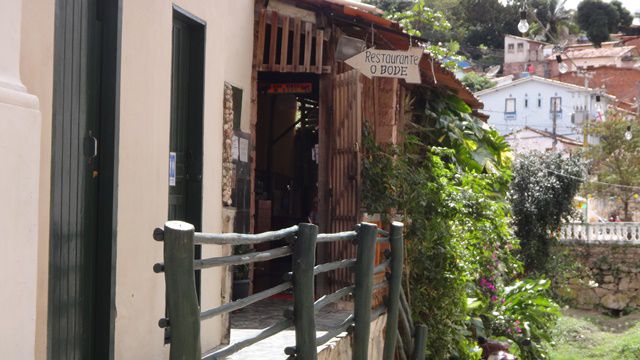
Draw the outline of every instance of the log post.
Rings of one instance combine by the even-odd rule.
[[[427,329],[426,325],[419,324],[415,326],[414,343],[414,347],[413,351],[412,360],[423,360],[425,357],[425,349],[426,343]]]
[[[371,316],[373,276],[374,268],[375,246],[377,233],[377,229],[376,225],[368,223],[362,223],[358,231],[357,240],[357,261],[355,271],[354,310],[355,326],[353,348],[353,360],[368,360],[368,354]]]
[[[164,269],[167,298],[167,309],[171,334],[170,360],[199,360],[201,356],[200,333],[200,312],[196,292],[194,266],[194,247],[193,238],[195,229],[193,225],[178,221],[170,221],[164,224]]]
[[[403,224],[399,222],[393,222],[390,233],[390,244],[391,250],[390,269],[391,269],[387,302],[387,322],[385,332],[385,340],[383,354],[383,360],[393,360],[396,347],[396,343],[398,331],[398,321],[400,302],[400,296],[403,266]]]
[[[305,360],[313,360],[317,359],[317,355],[315,341],[316,337],[314,313],[314,272],[316,245],[318,230],[316,225],[303,223],[299,225],[299,231],[298,236],[293,245],[293,267],[294,320],[296,343],[296,359]]]

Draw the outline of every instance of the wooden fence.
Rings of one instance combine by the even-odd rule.
[[[196,233],[192,224],[176,221],[168,221],[163,228],[154,230],[154,239],[164,242],[164,263],[154,264],[154,272],[164,272],[167,296],[167,317],[160,320],[159,325],[170,329],[170,359],[221,359],[291,327],[295,327],[295,345],[282,350],[292,358],[305,360],[317,358],[317,348],[344,331],[353,330],[353,359],[365,360],[369,358],[368,353],[371,321],[387,312],[383,360],[402,359],[424,359],[424,345],[427,329],[422,325],[414,326],[401,285],[404,247],[402,223],[394,222],[389,233],[378,229],[374,224],[364,223],[357,225],[356,230],[331,234],[318,234],[318,226],[311,224],[302,224],[281,230],[257,234],[220,234]],[[213,267],[238,265],[269,260],[292,255],[292,270],[281,284],[238,300],[204,311],[200,310],[196,293],[194,271]],[[202,321],[242,308],[293,288],[293,309],[284,312],[282,319],[250,338],[202,353],[200,343],[200,327]],[[194,260],[194,245],[251,245],[281,239],[289,240],[289,245],[265,251],[205,259]],[[343,321],[330,328],[324,335],[316,337],[315,316],[322,308],[343,298],[353,299],[354,311]],[[355,272],[355,283],[314,300],[314,279],[316,275],[338,269],[349,269]],[[316,244],[351,240],[357,247],[357,257],[316,265]],[[376,242],[390,242],[390,248],[385,254],[386,260],[377,266],[374,265]],[[389,288],[385,303],[372,310],[372,292],[383,287]],[[373,284],[374,274],[386,271],[386,280]]]

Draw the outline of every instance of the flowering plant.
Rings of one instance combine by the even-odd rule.
[[[550,282],[545,279],[533,279],[519,280],[501,290],[496,289],[491,280],[482,278],[479,283],[480,291],[493,291],[484,308],[478,308],[479,317],[482,319],[483,335],[507,338],[516,344],[520,353],[518,358],[524,360],[546,358],[547,344],[552,342],[550,331],[559,316],[559,306],[548,298],[546,294],[549,290]]]

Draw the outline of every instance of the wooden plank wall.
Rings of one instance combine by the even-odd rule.
[[[274,10],[261,9],[258,21],[258,36],[256,48],[256,66],[258,71],[283,72],[301,72],[321,74],[330,72],[330,66],[323,66],[323,54],[325,47],[324,31],[317,28],[315,24],[280,14]]]

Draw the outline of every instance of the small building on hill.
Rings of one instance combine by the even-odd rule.
[[[604,88],[608,94],[615,96],[617,100],[615,104],[618,108],[629,111],[634,112],[638,111],[638,99],[640,99],[640,68],[623,68],[607,65],[587,69],[587,74],[581,74],[575,71],[557,75],[552,79],[580,86],[584,84],[588,81],[590,87],[599,88]]]
[[[583,68],[603,66],[609,66],[621,68],[633,68],[638,62],[639,50],[634,46],[621,46],[617,43],[604,43],[602,47],[596,49],[592,44],[584,45],[580,45],[567,47],[561,56],[563,60],[569,67],[569,71],[576,71],[578,67]],[[555,54],[551,54],[547,58],[549,65],[551,76],[555,76],[559,74],[558,65]]]
[[[552,54],[552,45],[547,43],[512,35],[505,35],[503,74],[505,75],[520,74],[524,72],[543,77],[549,77],[549,66],[546,58]]]

